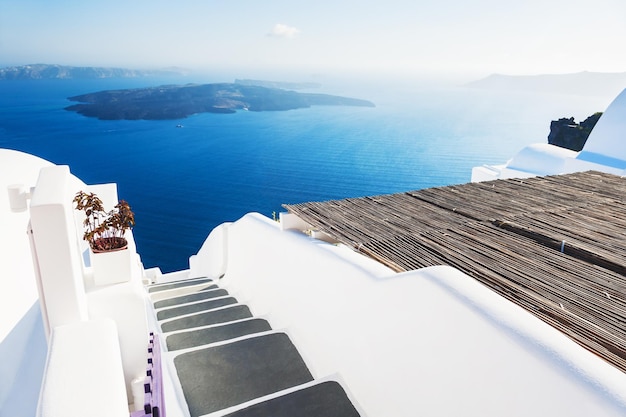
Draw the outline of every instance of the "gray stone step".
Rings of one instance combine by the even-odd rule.
[[[193,302],[198,301],[205,300],[218,297],[227,296],[228,292],[224,289],[220,289],[216,287],[216,288],[205,291],[189,294],[157,301],[153,304],[155,309]]]
[[[155,292],[149,294],[153,302],[157,302],[159,301],[197,293],[209,290],[213,290],[218,289],[217,285],[213,284],[209,282],[197,285],[187,286],[161,291]]]
[[[328,381],[280,396],[248,407],[226,415],[228,417],[262,417],[266,416],[279,417],[360,417],[359,413],[351,402],[342,386],[334,381]]]
[[[166,338],[166,342],[168,351],[190,348],[227,340],[248,335],[272,330],[270,324],[264,319],[255,318],[248,320],[240,321],[221,325],[178,333],[170,335]]]
[[[169,332],[178,330],[189,329],[197,327],[213,325],[214,324],[230,322],[253,317],[247,305],[237,305],[228,307],[206,312],[184,317],[161,323],[161,328],[163,332]]]
[[[233,417],[361,417],[339,382],[329,381],[310,385],[313,378],[297,349],[285,333],[274,333],[266,320],[253,317],[248,307],[240,304],[223,289],[207,278],[151,286],[148,290],[155,309],[162,309],[156,313],[163,332],[178,332],[166,336],[167,350],[173,352],[184,349],[199,348],[176,356],[173,360],[191,417],[197,417],[238,405],[300,386],[304,384],[308,385],[295,391],[251,405],[227,415]]]
[[[163,320],[189,314],[201,312],[237,303],[238,301],[233,297],[224,297],[196,303],[183,305],[162,310],[157,312],[157,320]]]
[[[156,284],[148,287],[148,292],[150,293],[167,290],[171,289],[178,288],[212,282],[213,280],[209,278],[195,278],[193,279],[178,281],[172,283],[162,284]]]
[[[275,333],[242,340],[185,353],[174,358],[174,362],[191,417],[196,417],[239,404],[292,387],[312,381],[312,375],[295,347],[287,335],[283,333]]]

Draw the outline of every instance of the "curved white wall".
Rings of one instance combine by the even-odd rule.
[[[565,173],[565,160],[576,157],[577,152],[567,149],[547,144],[538,143],[529,145],[516,154],[507,164],[507,169],[531,173],[535,175],[551,175]]]
[[[254,314],[266,317],[275,329],[286,329],[315,377],[322,378],[337,373],[368,416],[485,416],[520,415],[617,416],[626,414],[626,375],[577,345],[557,331],[460,272],[448,267],[437,267],[397,275],[384,266],[345,247],[324,243],[293,231],[281,231],[276,222],[256,214],[249,214],[228,227],[228,269],[220,283],[242,302],[250,306]]]
[[[601,117],[591,133],[583,149],[579,154],[578,159],[607,165],[626,170],[626,88],[609,106]]]

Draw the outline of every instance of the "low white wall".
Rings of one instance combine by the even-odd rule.
[[[482,166],[472,167],[471,182],[481,182],[495,180],[499,178],[504,165],[492,166]]]
[[[311,228],[311,225],[302,220],[301,218],[294,214],[285,212],[279,212],[279,223],[281,227],[281,230],[298,230],[303,231]]]
[[[47,349],[47,341],[43,325],[39,302],[35,301],[29,310],[0,343],[0,416],[23,417],[30,417],[35,416],[41,382],[45,365]]]
[[[90,320],[105,319],[110,319],[115,322],[119,336],[119,343],[123,367],[123,373],[128,398],[132,400],[132,381],[139,377],[145,376],[149,334],[145,304],[145,292],[140,277],[136,275],[133,280],[123,283],[92,288],[87,294],[88,314]]]
[[[544,143],[537,143],[526,146],[522,149],[503,165],[474,167],[472,170],[471,182],[479,182],[499,179],[518,178],[526,178],[541,175],[554,175],[575,172],[570,163],[579,154],[577,152]]]
[[[527,146],[521,150],[507,163],[506,168],[517,171],[529,173],[535,175],[552,175],[566,173],[566,160],[575,158],[578,154],[577,152],[556,146],[544,143],[536,143]]]
[[[112,320],[95,320],[55,327],[51,336],[50,345],[37,413],[37,417],[85,417],[129,417],[128,403],[123,376],[120,350],[117,343],[118,337],[115,324]]]
[[[190,257],[189,264],[189,277],[207,277],[216,279],[221,277],[226,271],[228,260],[228,236],[230,223],[225,223],[218,226],[212,230],[200,249],[197,255]]]

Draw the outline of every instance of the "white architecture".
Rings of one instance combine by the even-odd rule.
[[[0,149],[0,190],[0,225],[5,240],[0,251],[0,274],[4,283],[0,295],[0,416],[127,416],[143,406],[143,378],[146,368],[148,332],[158,333],[163,363],[163,394],[168,417],[200,415],[188,392],[179,361],[208,348],[226,346],[230,341],[209,342],[201,347],[169,349],[166,337],[210,329],[223,324],[197,324],[194,328],[173,329],[180,316],[169,315],[179,306],[168,302],[187,293],[164,285],[204,276],[214,281],[189,281],[197,294],[206,295],[215,283],[254,315],[268,322],[272,328],[258,335],[286,334],[298,350],[311,375],[310,381],[206,413],[216,417],[290,394],[325,381],[338,381],[361,416],[526,416],[531,415],[626,416],[626,375],[519,307],[511,303],[455,269],[443,265],[399,274],[347,248],[300,233],[307,227],[288,214],[279,223],[253,213],[214,229],[196,255],[191,257],[189,270],[163,275],[157,270],[144,271],[131,239],[131,268],[104,282],[94,279],[94,271],[71,200],[77,190],[95,190],[110,204],[117,200],[114,185],[87,186],[71,174],[68,167],[54,165],[28,154]],[[542,144],[526,148],[504,166],[475,168],[472,181],[596,169],[621,174],[626,170],[626,147],[620,145],[626,131],[626,90],[603,115],[582,152],[577,153]],[[206,301],[186,301],[181,305],[190,311]],[[181,318],[193,320],[200,316],[187,311]],[[256,336],[237,336],[234,344]],[[221,387],[228,399],[230,387]],[[257,364],[241,363],[242,369]]]
[[[500,179],[562,174],[592,170],[621,175],[626,175],[626,88],[611,104],[600,118],[587,140],[582,151],[576,152],[545,143],[533,144],[523,149],[503,165],[475,167],[472,172],[472,182],[476,182]]]

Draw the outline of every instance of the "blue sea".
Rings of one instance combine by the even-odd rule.
[[[269,217],[283,210],[281,204],[391,193],[468,182],[474,165],[503,163],[527,144],[547,141],[550,121],[562,117],[574,117],[578,120],[605,109],[613,97],[587,97],[574,95],[484,91],[451,84],[435,84],[421,81],[332,83],[314,91],[372,100],[376,108],[322,106],[281,112],[256,112],[240,111],[234,114],[197,114],[181,120],[153,121],[101,121],[64,110],[71,103],[66,97],[100,90],[223,80],[199,79],[140,79],[0,81],[0,147],[25,151],[56,163],[69,165],[73,173],[88,184],[116,182],[121,198],[128,200],[136,213],[137,225],[133,233],[145,267],[159,266],[164,272],[185,269],[190,255],[196,253],[211,229],[223,222],[236,220],[249,211],[259,212]]]

